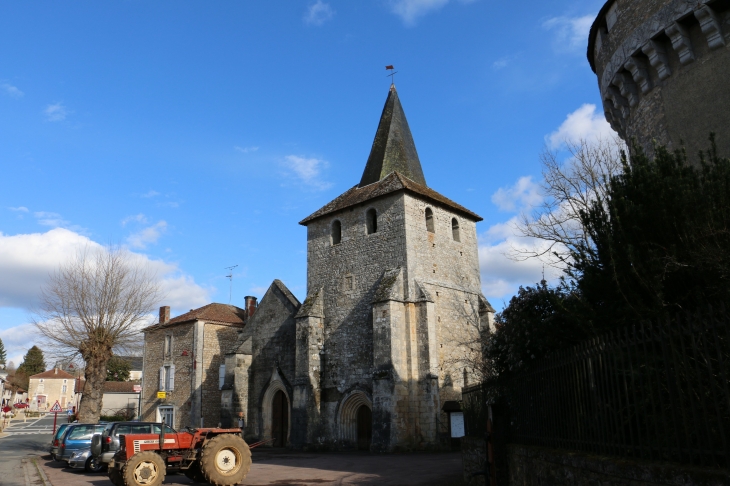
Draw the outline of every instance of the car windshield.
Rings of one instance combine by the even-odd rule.
[[[59,439],[63,434],[68,427],[68,424],[61,424],[54,435],[54,440]]]
[[[68,437],[69,440],[90,440],[95,433],[99,433],[103,430],[103,426],[93,425],[80,425],[73,428],[69,434]]]

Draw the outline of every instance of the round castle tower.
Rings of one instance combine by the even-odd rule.
[[[672,150],[684,145],[690,158],[695,161],[697,152],[709,148],[709,132],[716,132],[720,156],[730,156],[730,0],[608,0],[599,13],[590,31],[587,58],[597,76],[606,119],[625,141],[630,142],[634,138],[647,153],[652,153],[652,138]]]

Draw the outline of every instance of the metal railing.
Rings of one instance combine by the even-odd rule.
[[[510,442],[617,456],[696,465],[730,467],[730,323],[725,312],[686,315],[656,323],[645,323],[605,335],[552,355],[535,364],[529,371],[512,377],[500,390],[508,408]],[[490,384],[464,390],[464,403],[467,431],[480,428],[481,414],[479,407],[470,410],[470,403],[488,399]]]

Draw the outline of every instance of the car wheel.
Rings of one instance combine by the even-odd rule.
[[[94,473],[102,471],[104,464],[97,459],[93,456],[86,460],[85,467],[86,472],[94,472]]]

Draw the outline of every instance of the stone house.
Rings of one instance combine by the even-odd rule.
[[[61,407],[65,409],[69,405],[73,405],[75,393],[75,381],[74,376],[57,368],[33,375],[29,377],[29,386],[28,395],[30,399],[30,410],[49,410],[57,400]]]
[[[104,382],[102,405],[102,415],[126,415],[134,417],[138,415],[140,392],[136,391],[141,385],[141,381],[125,381],[121,382],[111,381]]]
[[[469,374],[471,345],[491,326],[494,310],[481,293],[476,225],[483,218],[428,187],[396,89],[391,86],[361,182],[299,223],[307,227],[307,298],[301,304],[279,280],[274,281],[239,337],[238,347],[226,355],[221,409],[227,417],[245,416],[246,435],[300,448],[367,449],[378,451],[436,448],[448,445],[448,415],[442,410],[446,402],[458,401]]]
[[[236,306],[213,303],[170,319],[170,307],[161,307],[158,323],[143,329],[144,341],[141,417],[147,421],[164,421],[174,428],[214,426],[221,422],[221,406],[222,370],[225,355],[238,343],[239,333],[244,327],[248,317],[246,311]],[[254,312],[256,299],[246,298]],[[164,392],[165,398],[159,398],[158,392]]]

